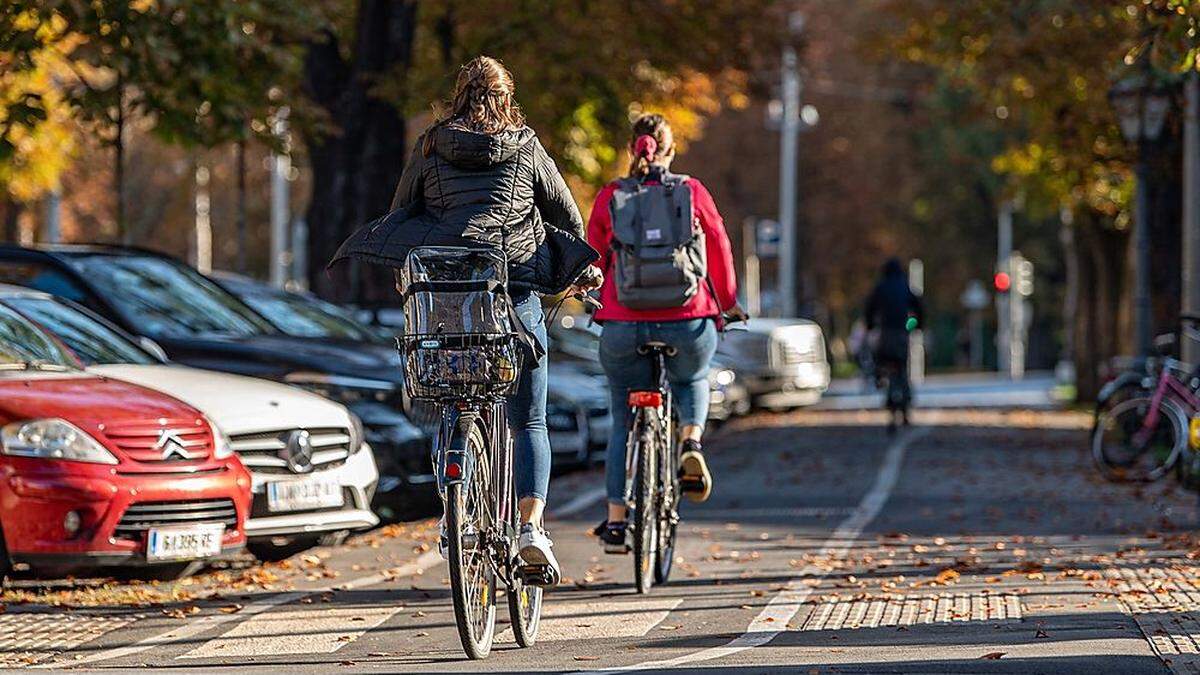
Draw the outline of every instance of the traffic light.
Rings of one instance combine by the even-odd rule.
[[[1009,274],[1004,271],[997,271],[994,276],[994,286],[997,293],[1009,293],[1011,286],[1011,279]]]
[[[1018,294],[1025,297],[1032,295],[1034,283],[1034,267],[1033,262],[1019,255],[1014,255],[1015,290]]]

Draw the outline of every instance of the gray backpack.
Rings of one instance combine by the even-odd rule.
[[[704,234],[693,212],[692,194],[685,175],[662,173],[661,184],[646,184],[635,178],[621,179],[610,203],[613,238],[609,254],[609,274],[613,276],[619,303],[631,309],[645,310],[681,307],[694,297],[707,276]]]

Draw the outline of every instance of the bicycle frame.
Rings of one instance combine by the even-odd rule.
[[[671,413],[673,404],[671,388],[668,381],[664,355],[661,351],[653,350],[647,355],[652,357],[653,379],[660,397],[659,405],[635,405],[634,396],[647,393],[643,391],[631,391],[628,403],[630,408],[628,419],[627,437],[631,437],[637,425],[639,408],[652,407],[660,409],[659,421],[660,429],[670,442]],[[625,494],[628,501],[640,455],[640,444],[627,443],[627,448],[634,446],[635,452],[626,452],[626,473]]]
[[[516,537],[517,511],[513,496],[513,452],[504,399],[488,398],[453,402],[438,402],[442,420],[433,444],[440,490],[444,499],[445,486],[456,483],[469,483],[474,472],[482,466],[489,476],[485,498],[492,509],[489,518],[493,525],[492,532],[479,533],[490,553],[489,558],[493,570],[506,585],[512,586],[515,570],[514,557],[511,549]],[[482,425],[484,432],[483,457],[471,457],[464,451],[467,436],[474,425]]]
[[[1143,423],[1143,430],[1148,431],[1156,428],[1160,415],[1160,409],[1163,399],[1171,394],[1173,400],[1186,406],[1189,412],[1200,411],[1200,398],[1187,386],[1172,375],[1172,371],[1168,364],[1162,368],[1156,387],[1151,400],[1151,408]]]

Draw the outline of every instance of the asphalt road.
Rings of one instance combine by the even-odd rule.
[[[502,625],[498,644],[486,662],[464,661],[453,625],[444,565],[430,549],[436,525],[428,521],[384,528],[336,549],[320,549],[278,565],[225,569],[176,585],[20,584],[3,592],[8,609],[0,615],[0,666],[87,669],[167,668],[216,672],[587,672],[601,670],[767,673],[993,673],[1196,672],[1200,667],[1200,542],[1190,537],[1197,520],[1195,498],[1166,483],[1143,488],[1105,484],[1094,475],[1083,450],[1084,414],[929,410],[917,413],[917,426],[892,439],[883,432],[881,416],[866,413],[812,412],[743,418],[714,435],[708,444],[718,487],[708,504],[686,506],[673,581],[642,596],[631,591],[631,558],[604,555],[586,531],[601,517],[598,471],[573,474],[555,482],[552,497],[560,515],[551,525],[566,580],[547,596],[540,643],[518,650]]]

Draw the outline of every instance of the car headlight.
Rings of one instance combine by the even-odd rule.
[[[578,428],[578,422],[575,411],[571,408],[558,404],[547,404],[546,421],[548,430],[557,432],[564,431],[572,431]]]
[[[213,432],[214,443],[213,458],[219,460],[227,459],[235,454],[232,448],[231,441],[228,435],[222,430],[210,422]]]
[[[350,433],[350,441],[349,452],[352,454],[357,453],[362,447],[365,438],[365,434],[363,424],[360,418],[354,413],[347,411],[349,417],[351,422]]]
[[[69,422],[58,418],[43,419],[11,423],[0,429],[0,451],[7,455],[48,459],[55,459],[114,465],[118,464],[117,458],[90,435]]]

